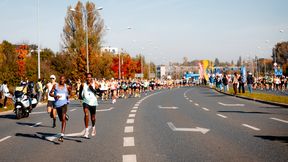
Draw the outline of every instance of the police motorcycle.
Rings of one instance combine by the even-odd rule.
[[[37,95],[33,93],[34,88],[34,84],[33,82],[29,82],[26,84],[25,82],[20,85],[21,86],[16,87],[14,94],[12,98],[14,103],[14,110],[16,117],[16,119],[20,119],[22,118],[29,117],[29,113],[31,113],[32,109],[36,107],[38,103],[37,99]],[[31,102],[31,106],[30,104]]]

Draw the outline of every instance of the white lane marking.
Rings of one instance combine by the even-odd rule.
[[[133,109],[138,109],[138,107],[134,106]]]
[[[134,106],[138,106],[140,105],[136,103]]]
[[[0,138],[0,142],[2,142],[10,138],[11,138],[11,136],[7,136],[5,137],[1,139]]]
[[[193,100],[188,100],[191,102],[193,102]]]
[[[256,131],[260,131],[260,129],[250,125],[246,124],[243,124],[241,125],[247,127]]]
[[[241,106],[242,107],[246,105],[244,104],[225,104],[221,102],[219,102],[217,103],[223,106]]]
[[[130,118],[131,116],[131,118],[136,116],[136,114],[129,114],[128,118],[129,117]]]
[[[133,126],[126,126],[124,130],[125,133],[133,133],[134,129]]]
[[[270,118],[270,119],[278,121],[285,123],[288,123],[288,121],[276,118]]]
[[[96,112],[101,112],[110,111],[115,108],[113,107],[112,107],[108,109],[104,109],[96,110]]]
[[[37,114],[47,114],[47,111],[43,111],[41,112],[33,112],[29,113],[32,115]]]
[[[39,122],[29,127],[36,127],[40,125],[41,124],[43,123],[41,122]]]
[[[195,106],[199,106],[199,104],[197,103],[194,104]]]
[[[76,133],[64,134],[65,137],[79,137],[83,136],[85,132],[85,128],[80,132]],[[89,126],[88,129],[89,131],[91,128],[91,126]]]
[[[206,111],[211,111],[207,108],[203,107],[201,108]]]
[[[133,124],[134,123],[134,119],[127,119],[126,123],[129,124]]]
[[[122,158],[122,162],[137,162],[137,159],[135,154],[130,154],[128,155],[123,155]]]
[[[71,109],[70,112],[72,112],[76,110],[77,109]]]
[[[131,110],[131,113],[136,113],[138,111],[136,110]]]
[[[123,140],[123,146],[126,147],[135,146],[134,139],[134,137],[124,137]]]
[[[160,105],[157,107],[160,109],[178,109],[178,107],[164,107]]]
[[[217,114],[217,116],[219,116],[223,118],[227,118],[228,117],[221,114]]]
[[[172,129],[174,131],[187,131],[198,132],[202,132],[200,133],[205,134],[209,131],[211,130],[209,129],[199,127],[193,128],[176,128],[172,122],[167,122],[167,123],[171,130]]]

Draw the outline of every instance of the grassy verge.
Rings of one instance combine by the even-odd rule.
[[[273,102],[282,103],[288,104],[288,96],[282,96],[270,94],[260,93],[255,93],[253,92],[252,94],[245,92],[247,93],[237,93],[238,96],[241,96],[250,98],[257,99],[265,101],[269,101]],[[233,89],[230,88],[228,93],[230,94],[234,94],[234,93]]]

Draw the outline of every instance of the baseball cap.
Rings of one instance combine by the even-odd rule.
[[[51,79],[56,79],[55,75],[51,75],[50,78]]]

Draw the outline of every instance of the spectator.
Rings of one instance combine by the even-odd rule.
[[[36,84],[37,100],[39,102],[43,101],[42,100],[43,89],[42,80],[40,79],[38,79],[38,82]]]
[[[224,88],[224,92],[227,92],[228,88],[228,78],[226,74],[225,73],[222,79],[223,84]]]
[[[238,94],[237,93],[237,87],[239,83],[239,81],[238,83],[239,76],[236,71],[234,74],[233,83],[232,81],[234,91],[234,95]]]
[[[4,81],[2,87],[2,89],[4,97],[4,103],[3,104],[5,110],[7,107],[7,100],[10,95],[7,83],[7,81]]]
[[[251,71],[249,74],[248,72],[247,80],[247,84],[249,92],[252,93],[252,86],[254,82],[254,81]]]

